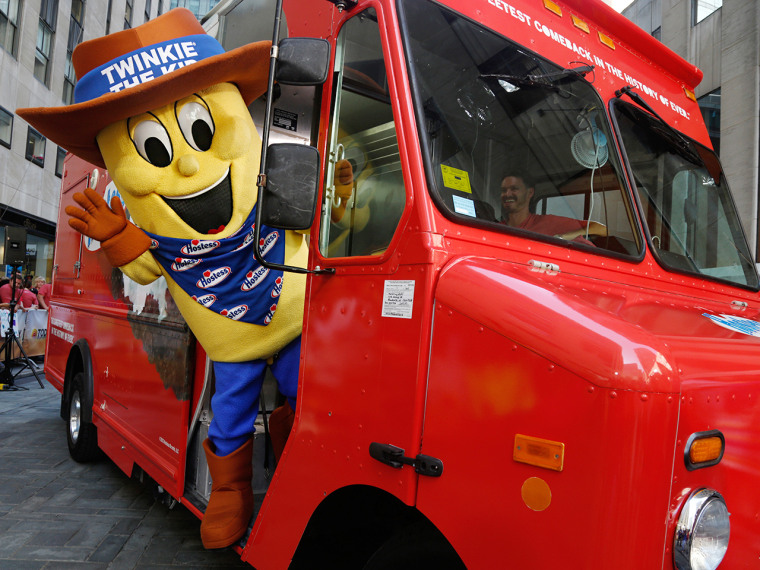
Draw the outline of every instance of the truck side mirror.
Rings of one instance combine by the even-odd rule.
[[[310,227],[314,218],[317,200],[320,162],[319,152],[314,147],[292,143],[281,143],[268,146],[266,165],[266,184],[263,191],[260,207],[262,216],[261,221],[264,225],[289,230],[304,230]]]
[[[330,43],[323,39],[305,38],[287,38],[279,41],[279,54],[275,78],[277,82],[287,85],[306,86],[321,85],[326,81],[329,69],[330,57]]]

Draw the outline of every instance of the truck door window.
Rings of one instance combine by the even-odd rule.
[[[565,70],[499,35],[432,2],[401,0],[399,4],[406,49],[431,193],[444,214],[461,223],[473,223],[499,231],[531,232],[531,237],[546,239],[571,233],[552,228],[589,228],[576,242],[629,255],[640,255],[642,243],[610,133],[608,114],[592,84],[595,72],[588,66]],[[509,176],[521,178],[533,191],[528,208],[519,211],[529,218],[516,224],[515,205],[502,200],[502,182]]]
[[[670,269],[693,273],[753,288],[758,288],[758,278],[741,225],[717,156],[711,151],[669,128],[652,115],[627,102],[614,101],[613,108],[615,120],[630,167],[650,236],[653,252],[661,264]]]
[[[406,197],[400,163],[398,146],[376,13],[374,9],[368,9],[347,22],[338,36],[335,63],[335,92],[329,155],[326,167],[326,186],[322,211],[320,250],[325,257],[380,255],[387,249],[403,212]]]

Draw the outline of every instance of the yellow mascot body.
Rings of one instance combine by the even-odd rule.
[[[261,144],[246,106],[266,90],[270,42],[253,43],[227,52],[205,32],[189,10],[177,9],[137,27],[83,43],[72,54],[78,80],[74,104],[65,107],[19,109],[17,113],[54,142],[87,160],[107,168],[135,224],[129,221],[118,197],[108,205],[92,188],[74,197],[81,208],[67,207],[70,226],[99,242],[109,261],[138,283],[148,283],[163,275],[175,302],[214,365],[217,389],[212,400],[213,420],[204,447],[213,480],[212,493],[201,526],[201,537],[207,549],[231,545],[245,533],[254,508],[251,488],[253,423],[267,360],[290,404],[273,418],[273,443],[279,453],[290,428],[296,393],[305,285],[303,275],[270,271],[252,261],[252,222],[255,209]],[[269,229],[259,245],[271,261],[305,267],[307,252],[304,236],[295,232]],[[275,433],[278,424],[285,433]]]

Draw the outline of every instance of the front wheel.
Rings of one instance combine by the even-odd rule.
[[[377,550],[364,567],[364,570],[417,570],[421,568],[434,568],[438,570],[467,570],[454,549],[437,529],[424,525],[414,525],[399,531],[394,535]]]
[[[68,405],[67,438],[69,453],[74,460],[81,463],[89,462],[98,456],[97,433],[96,427],[93,423],[85,421],[83,417],[84,385],[84,373],[78,372],[72,379],[72,388]]]

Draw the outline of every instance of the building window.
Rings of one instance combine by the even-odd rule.
[[[13,118],[13,114],[0,106],[0,145],[11,148]]]
[[[721,107],[721,89],[719,88],[698,99],[698,103],[712,144],[716,154],[720,155],[720,129]]]
[[[163,11],[163,0],[158,0],[157,9],[157,16],[158,16],[162,15]]]
[[[697,24],[722,7],[722,0],[692,0],[692,13],[693,25]]]
[[[70,104],[74,102],[74,88],[76,84],[76,76],[72,61],[72,56],[74,48],[81,42],[83,33],[84,4],[83,0],[72,0],[71,14],[69,26],[69,31],[67,47],[66,62],[64,71],[63,100],[64,104]]]
[[[34,76],[43,83],[47,84],[49,68],[51,47],[53,35],[52,30],[40,19],[38,27],[34,69]]]
[[[656,29],[652,31],[651,35],[656,39],[659,41],[663,41],[661,39],[661,27],[657,27]]]
[[[150,20],[151,4],[152,4],[151,0],[146,0],[145,4],[144,13],[144,21],[146,22]]]
[[[29,126],[27,137],[26,151],[25,158],[43,168],[44,166],[46,138],[34,129]]]
[[[16,53],[19,11],[19,0],[0,0],[0,47],[15,57]]]
[[[133,0],[126,0],[125,12],[124,17],[124,29],[130,29],[132,26],[133,4]]]
[[[58,147],[57,152],[56,162],[55,169],[55,175],[60,178],[62,177],[63,173],[64,160],[68,152],[62,147]]]
[[[50,59],[57,18],[58,0],[41,0],[40,17],[38,26],[34,70],[34,75],[38,80],[47,85],[50,73]]]
[[[107,8],[106,21],[106,26],[105,35],[106,35],[110,34],[111,14],[112,10],[112,6],[113,0],[108,0]]]

